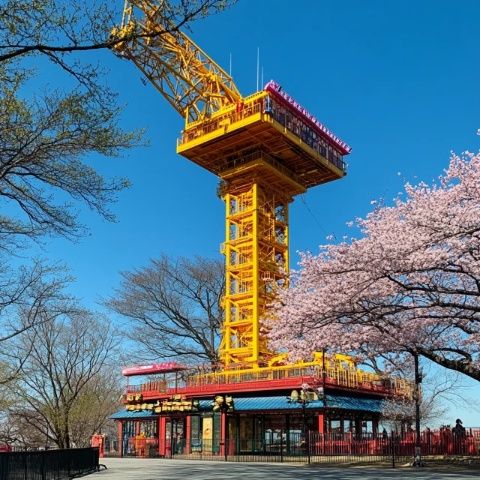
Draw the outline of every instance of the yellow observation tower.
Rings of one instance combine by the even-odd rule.
[[[295,196],[314,186],[341,178],[346,174],[343,158],[351,149],[333,134],[283,91],[277,83],[271,81],[260,91],[243,98],[230,76],[188,37],[170,24],[158,2],[143,0],[125,1],[123,24],[112,32],[113,37],[126,40],[116,44],[115,50],[117,54],[134,62],[147,78],[185,119],[185,126],[177,145],[177,152],[220,177],[220,194],[225,203],[225,240],[221,248],[225,256],[226,279],[225,310],[220,355],[224,369],[252,368],[258,369],[269,364],[274,354],[268,350],[265,337],[262,333],[261,320],[278,287],[283,287],[289,270],[289,226],[288,207]]]

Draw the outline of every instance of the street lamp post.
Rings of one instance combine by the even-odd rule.
[[[420,432],[421,428],[420,423],[420,406],[421,396],[420,385],[422,381],[422,375],[420,371],[419,364],[419,357],[417,352],[413,353],[414,361],[414,375],[415,385],[414,390],[415,412],[415,450],[413,466],[419,467],[423,466],[421,458],[421,441]]]
[[[309,384],[303,384],[301,387],[300,392],[293,390],[290,395],[286,398],[289,403],[295,403],[301,406],[302,410],[302,423],[303,437],[305,441],[305,446],[307,454],[308,464],[311,464],[310,450],[309,433],[308,435],[306,416],[306,408],[310,401],[310,397],[313,393],[310,388]]]
[[[234,407],[234,402],[232,396],[226,395],[216,395],[213,402],[213,412],[221,412],[221,419],[223,426],[223,433],[222,437],[225,460],[226,462],[228,458],[228,412],[233,411]]]

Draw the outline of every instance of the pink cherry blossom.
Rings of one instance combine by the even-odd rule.
[[[309,357],[310,352],[324,349],[373,357],[391,353],[416,352],[439,364],[480,380],[480,155],[467,152],[461,155],[452,154],[448,168],[435,184],[406,184],[404,194],[398,197],[392,206],[376,204],[374,210],[364,218],[355,219],[354,225],[362,232],[361,238],[321,246],[319,255],[301,254],[300,271],[292,274],[290,288],[281,292],[273,308],[269,324],[271,345],[276,350],[294,352],[293,356]]]

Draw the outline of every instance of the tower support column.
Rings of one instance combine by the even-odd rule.
[[[273,301],[277,289],[285,286],[289,268],[288,236],[288,206],[294,194],[303,192],[304,188],[291,179],[287,174],[273,166],[259,151],[257,160],[246,163],[240,163],[238,167],[223,175],[222,196],[225,202],[226,221],[225,226],[225,241],[221,249],[225,256],[226,286],[224,301],[225,314],[220,351],[221,361],[226,368],[239,367],[262,367],[270,356],[261,323],[269,303]]]

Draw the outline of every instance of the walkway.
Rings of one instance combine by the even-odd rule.
[[[441,471],[428,467],[421,469],[413,469],[409,467],[402,467],[395,469],[380,467],[336,467],[312,465],[307,465],[217,462],[208,461],[169,460],[159,459],[107,458],[100,461],[109,468],[88,477],[94,480],[229,480],[310,480],[314,479],[341,480],[359,479],[366,480],[410,479],[421,480],[471,480],[479,476],[479,470],[464,471],[450,468]]]

